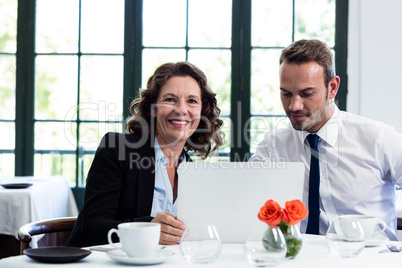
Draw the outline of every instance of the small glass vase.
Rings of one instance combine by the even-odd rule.
[[[286,241],[287,249],[286,258],[292,259],[295,258],[301,249],[302,245],[302,239],[300,231],[297,225],[291,225],[281,222],[279,225],[280,229],[281,229],[283,234]]]
[[[282,233],[279,227],[268,227],[264,224],[265,225],[256,226],[251,229],[247,238],[244,245],[244,252],[247,258],[248,262],[252,265],[256,267],[271,267],[276,266],[285,258],[286,250],[286,242]]]

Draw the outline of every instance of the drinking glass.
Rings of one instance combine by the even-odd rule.
[[[193,264],[205,264],[214,262],[218,257],[221,251],[221,241],[218,234],[216,227],[213,225],[208,224],[204,224],[190,223],[185,229],[180,241],[180,250],[183,256],[188,263]]]
[[[270,227],[265,225],[252,228],[249,233],[247,237],[246,241],[244,245],[244,252],[246,256],[249,263],[254,266],[261,267],[275,266],[279,264],[285,257],[287,250],[286,242],[282,232],[279,227]]]
[[[344,258],[355,257],[364,249],[365,245],[365,236],[364,231],[359,221],[355,219],[347,219],[338,218],[332,222],[329,227],[326,236],[326,240],[327,246],[331,254]]]

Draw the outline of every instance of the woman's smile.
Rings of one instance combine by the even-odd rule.
[[[194,133],[198,126],[200,121],[202,104],[201,97],[201,89],[195,79],[189,76],[175,76],[168,79],[166,83],[161,88],[153,113],[156,118],[156,133],[166,144],[163,145],[171,145],[184,142]]]

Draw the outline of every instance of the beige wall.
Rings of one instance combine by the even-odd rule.
[[[348,88],[349,92],[348,97],[347,110],[354,113],[387,123],[395,127],[398,131],[402,133],[402,17],[400,13],[402,9],[402,0],[349,0],[348,70]]]

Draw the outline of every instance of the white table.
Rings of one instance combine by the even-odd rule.
[[[402,266],[402,253],[392,253],[386,250],[385,244],[375,247],[366,247],[357,258],[341,258],[330,255],[329,251],[326,249],[325,236],[303,235],[303,246],[298,256],[292,260],[287,259],[280,263],[277,267],[293,267],[326,268],[330,267],[343,268],[377,267],[375,268],[385,267],[389,268]],[[204,267],[228,267],[232,268],[241,267],[252,267],[247,261],[243,251],[243,244],[223,244],[221,255],[215,262],[209,265],[204,265]],[[94,251],[88,257],[75,263],[63,264],[63,268],[83,267],[87,268],[110,267],[124,267],[124,265],[118,263],[109,258],[105,252]],[[54,268],[62,266],[59,264],[44,264],[35,261],[26,256],[21,256],[5,258],[0,260],[0,267],[5,268],[43,267]],[[178,244],[165,248],[176,253],[162,264],[146,267],[165,267],[163,268],[189,267],[194,266],[186,263],[180,252]],[[197,265],[199,268],[203,265]]]
[[[30,222],[60,217],[73,216],[78,216],[78,211],[77,206],[71,190],[65,177],[61,176],[52,176],[48,177],[28,177],[0,178],[1,183],[20,182],[33,183],[31,187],[24,189],[7,189],[0,186],[0,234],[15,236],[17,238],[18,229],[23,225]],[[32,247],[36,247],[38,238],[33,236]]]

